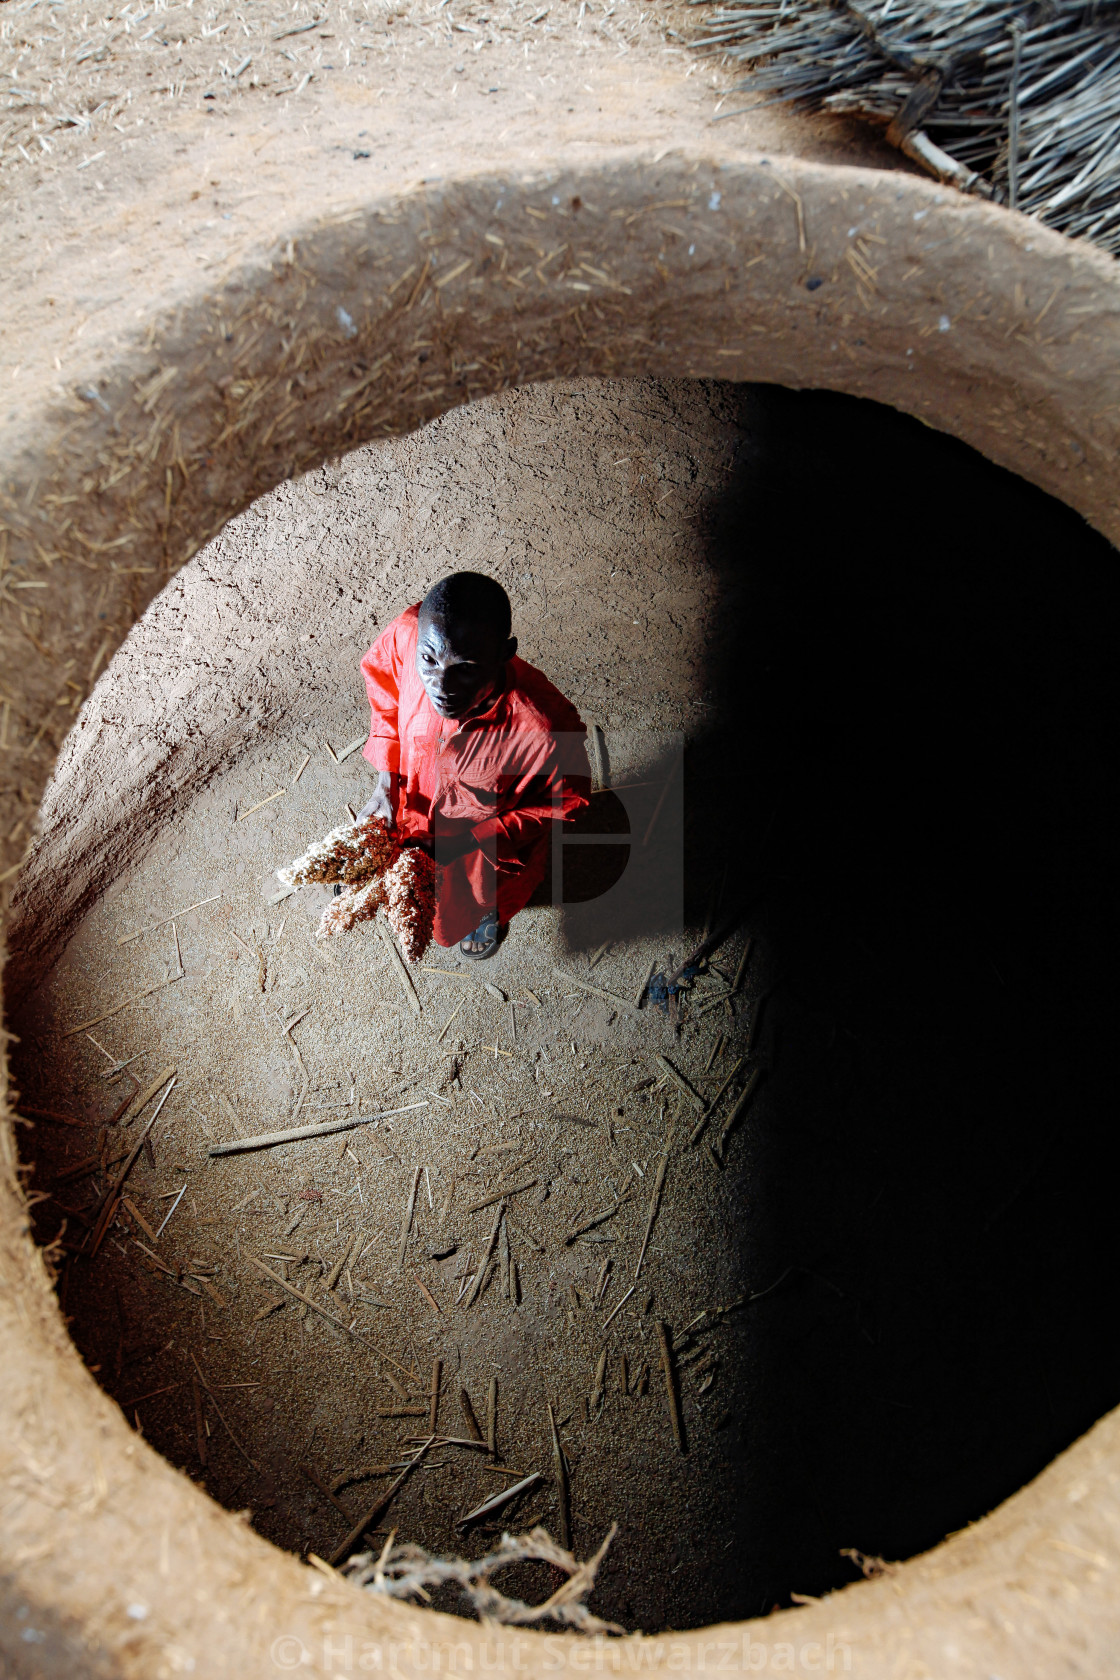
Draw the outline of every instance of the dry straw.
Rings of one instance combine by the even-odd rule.
[[[434,1557],[416,1545],[394,1545],[392,1535],[378,1559],[367,1553],[351,1561],[348,1577],[358,1585],[395,1598],[419,1597],[427,1600],[430,1588],[453,1583],[459,1586],[482,1621],[527,1626],[551,1620],[572,1631],[588,1634],[622,1634],[623,1628],[596,1617],[584,1603],[595,1584],[598,1569],[618,1527],[614,1524],[596,1553],[587,1562],[579,1562],[540,1527],[523,1536],[504,1535],[498,1547],[478,1560]],[[547,1599],[537,1606],[506,1597],[491,1584],[491,1575],[515,1562],[541,1562],[560,1570],[566,1578]]]
[[[691,0],[712,8],[697,46],[716,50],[751,70],[737,90],[763,103],[789,100],[816,109],[854,113],[886,128],[887,139],[935,175],[967,190],[981,191],[1070,235],[1092,240],[1115,255],[1120,253],[1120,0],[969,0],[948,6],[944,0],[902,0],[896,5],[820,0]]]

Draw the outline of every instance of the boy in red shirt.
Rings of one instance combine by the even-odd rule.
[[[442,869],[433,936],[444,948],[458,942],[463,955],[475,961],[493,955],[512,916],[523,907],[545,874],[553,822],[570,817],[589,802],[590,776],[584,741],[586,731],[573,705],[535,668],[517,657],[508,596],[495,580],[475,572],[457,572],[438,582],[419,605],[408,608],[384,630],[361,662],[373,718],[364,756],[379,773],[376,791],[358,815],[383,817],[404,836],[426,846]]]

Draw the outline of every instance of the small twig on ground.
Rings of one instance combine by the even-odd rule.
[[[550,1401],[547,1407],[550,1428],[553,1462],[559,1500],[559,1523],[561,1544],[565,1550],[570,1550],[571,1543],[570,1524],[570,1487],[566,1457],[560,1439],[553,1406]]]
[[[623,1204],[621,1200],[611,1208],[600,1211],[583,1222],[565,1236],[565,1246],[571,1246],[583,1235],[616,1216]]]
[[[505,1203],[504,1199],[499,1202],[497,1213],[492,1231],[472,1284],[463,1303],[465,1309],[471,1307],[481,1291],[498,1237],[499,1228],[505,1212]]]
[[[635,1010],[639,1009],[655,969],[656,963],[656,957],[650,961],[633,1000]]]
[[[439,1314],[441,1310],[434,1296],[428,1287],[421,1279],[418,1274],[414,1273],[414,1280],[427,1301],[434,1311]]]
[[[705,1100],[695,1089],[684,1075],[665,1056],[658,1054],[655,1059],[661,1070],[696,1109],[701,1115],[707,1111],[708,1105]]]
[[[678,1395],[675,1369],[673,1364],[671,1343],[667,1327],[663,1321],[658,1320],[655,1324],[660,1350],[660,1360],[664,1374],[670,1414],[674,1435],[678,1449],[683,1455],[687,1450]]]
[[[437,1430],[441,1378],[442,1374],[442,1360],[438,1358],[433,1361],[430,1386],[429,1419],[429,1426],[430,1434],[434,1436]]]
[[[634,1275],[636,1281],[640,1275],[658,1211],[672,1144],[674,1128],[670,1126],[665,1145],[658,1167],[652,1191],[647,1223],[639,1256]]]
[[[461,1384],[459,1393],[460,1405],[470,1438],[474,1442],[484,1446],[483,1436],[467,1390]]]
[[[637,1013],[636,1005],[614,993],[594,985],[557,967],[553,970],[557,977],[565,982],[607,1001],[629,1013]]]
[[[168,1210],[160,1221],[160,1225],[156,1226],[156,1235],[154,1235],[153,1242],[159,1242],[163,1232],[163,1228],[170,1219],[186,1193],[186,1183],[183,1186]]]
[[[139,1115],[147,1104],[162,1088],[165,1083],[177,1074],[176,1066],[167,1066],[142,1092],[138,1091],[125,1110],[125,1116],[122,1123],[122,1129],[130,1125]]]
[[[605,1347],[600,1354],[596,1367],[589,1399],[589,1410],[593,1417],[604,1396],[605,1377],[607,1361],[607,1351]]]
[[[743,1065],[744,1058],[740,1057],[696,1124],[688,1140],[690,1146],[694,1145],[698,1140],[712,1115]]]
[[[461,1528],[472,1522],[494,1514],[516,1499],[543,1480],[540,1472],[532,1472],[521,1481],[508,1488],[503,1489],[458,1520],[456,1526]]]
[[[755,1067],[751,1071],[743,1090],[721,1126],[717,1141],[717,1149],[721,1154],[727,1138],[747,1108],[762,1077],[764,1071],[759,1067]]]
[[[392,1501],[401,1485],[432,1444],[430,1436],[414,1455],[405,1469],[401,1472],[388,1489],[352,1529],[328,1560],[333,1568],[345,1557],[366,1531],[376,1523]]]
[[[421,1176],[423,1170],[422,1166],[416,1166],[410,1192],[406,1202],[399,1244],[398,1259],[398,1267],[403,1268],[404,1260],[409,1237],[411,1232],[417,1194]]]
[[[337,1497],[335,1491],[308,1465],[301,1463],[299,1468],[306,1479],[322,1493],[345,1519],[349,1525],[353,1522],[352,1514]]]
[[[615,1317],[637,1288],[636,1281],[626,1291],[603,1322],[601,1329],[604,1333]]]
[[[486,1440],[488,1451],[491,1457],[497,1457],[496,1435],[497,1378],[491,1376],[488,1387]]]
[[[287,1128],[277,1131],[246,1136],[225,1143],[212,1146],[208,1151],[209,1156],[216,1157],[282,1145],[312,1138],[332,1135],[376,1123],[383,1119],[430,1106],[425,1100],[404,1107],[362,1116],[350,1116],[340,1120]]]
[[[197,1377],[192,1375],[191,1380],[194,1413],[196,1429],[196,1444],[200,1465],[205,1469],[207,1465],[207,1440],[201,1390]]]
[[[391,963],[412,1012],[419,1021],[422,1014],[422,1006],[413,981],[399,947],[387,923],[379,916],[376,921],[377,931],[389,954]]]
[[[207,1381],[197,1360],[192,1352],[191,1358],[198,1375],[198,1379],[205,1389],[213,1407],[231,1440],[237,1449],[254,1470],[259,1468],[232,1428],[221,1409],[211,1386]]]
[[[131,943],[147,934],[175,921],[193,910],[218,900],[222,896],[220,893],[201,901],[198,901],[177,912],[126,936],[119,937],[116,942],[119,947]]]
[[[97,1253],[118,1206],[123,1186],[170,1093],[177,1081],[173,1076],[143,1132],[126,1158],[117,1178],[104,1194],[95,1224],[90,1232],[88,1252],[91,1258]]]
[[[120,1003],[114,1003],[113,1009],[104,1011],[104,1015],[94,1015],[91,1021],[79,1021],[76,1026],[67,1026],[64,1033],[60,1033],[59,1038],[71,1038],[78,1033],[83,1033],[91,1026],[97,1026],[123,1010],[128,1010],[129,1003],[143,1003],[144,998],[151,998],[156,991],[162,991],[176,983],[176,979],[184,979],[180,974],[172,974],[166,979],[162,979],[152,986],[146,986],[143,991],[136,991],[131,998],[126,998]]]
[[[481,1211],[508,1197],[521,1193],[533,1187],[539,1182],[535,1177],[519,1185],[505,1187],[501,1190],[469,1206],[463,1212],[468,1215]]]
[[[238,813],[237,822],[244,819],[285,794],[288,789],[279,789],[271,795]]]

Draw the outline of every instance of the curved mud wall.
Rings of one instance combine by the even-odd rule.
[[[1120,530],[1115,472],[1120,289],[1112,263],[1019,220],[900,175],[698,154],[458,181],[314,218],[315,180],[293,183],[290,220],[245,268],[170,308],[148,297],[127,335],[89,344],[87,377],[63,394],[32,379],[0,419],[4,539],[5,747],[20,763],[7,785],[5,888],[10,893],[33,808],[64,728],[114,642],[176,567],[262,490],[367,438],[414,428],[452,405],[509,385],[556,377],[683,375],[823,386],[874,397],[949,431],[1071,504],[1114,540]],[[429,1672],[436,1640],[461,1672],[483,1662],[485,1640],[458,1621],[366,1598],[252,1538],[139,1441],[79,1364],[25,1226],[11,1123],[4,1134],[0,1394],[5,1511],[0,1644],[12,1673],[271,1674],[293,1666]],[[499,1672],[642,1662],[690,1671],[849,1672],[866,1675],[1107,1673],[1120,1631],[1114,1582],[1120,1539],[1120,1421],[1113,1415],[986,1522],[887,1577],[762,1624],[612,1646],[600,1653],[528,1633],[489,1652]],[[168,755],[170,795],[222,752],[222,729],[189,731]]]

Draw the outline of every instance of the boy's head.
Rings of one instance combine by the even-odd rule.
[[[464,570],[445,577],[428,592],[420,606],[416,661],[417,670],[433,708],[443,717],[460,720],[486,700],[500,682],[506,662],[517,652],[517,640],[511,636],[511,605],[503,587],[490,577]]]

